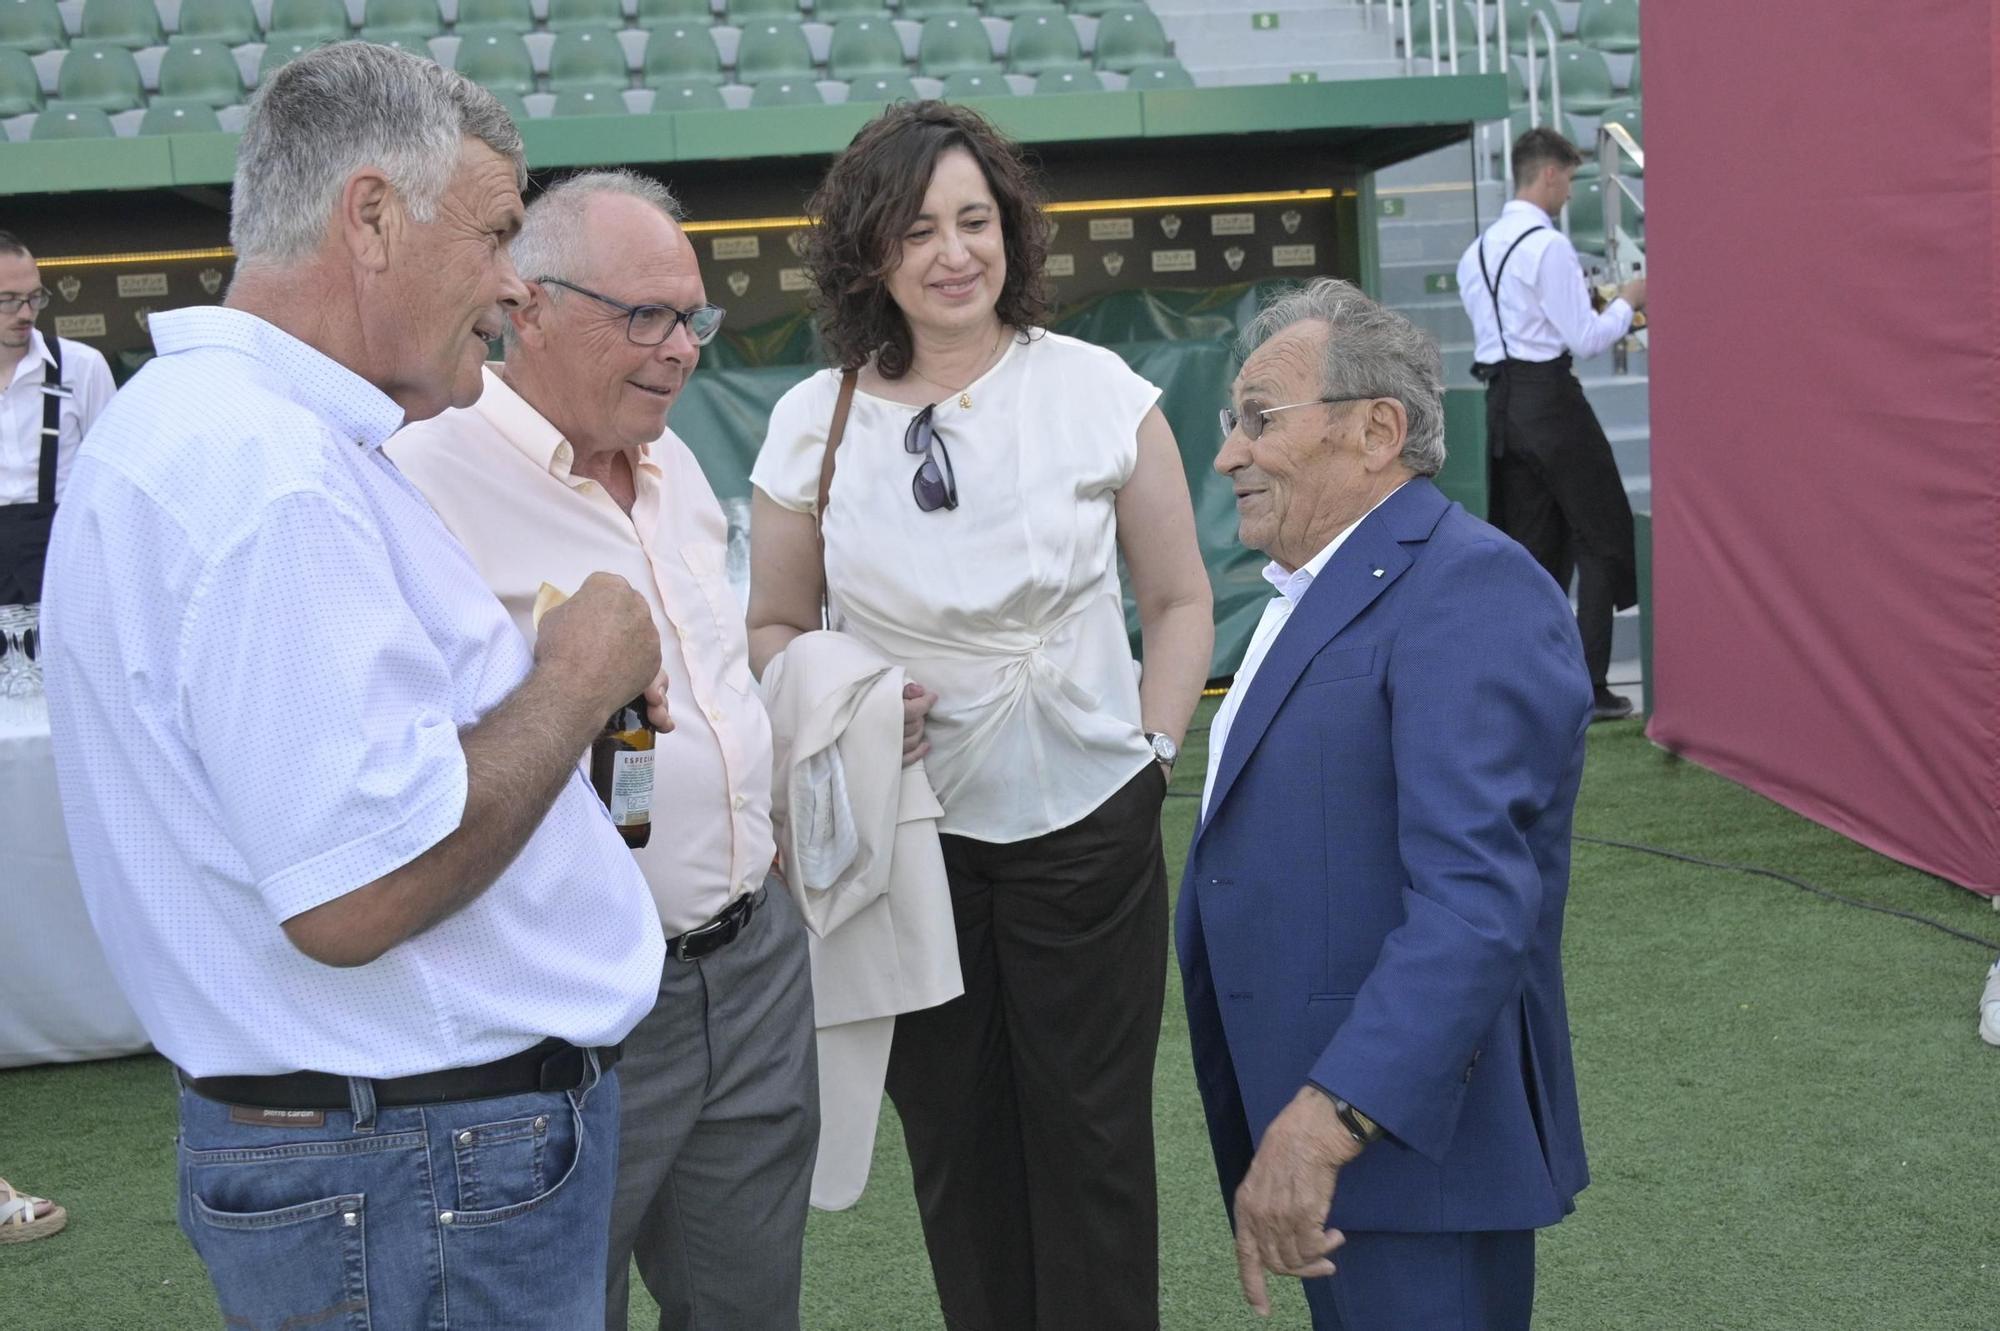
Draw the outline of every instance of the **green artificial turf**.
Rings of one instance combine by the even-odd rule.
[[[1989,1331],[2000,1326],[2000,1151],[1995,1148],[2000,1056],[1973,1033],[1980,978],[1992,955],[1910,922],[1822,901],[1783,884],[1580,843],[1576,852],[1567,946],[1570,1003],[1593,1180],[1574,1217],[1542,1239],[1537,1326],[1549,1331],[1739,1328],[1817,1331]],[[0,1073],[0,1174],[69,1206],[70,1230],[50,1240],[0,1247],[0,1321],[50,1331],[211,1327],[217,1323],[205,1277],[174,1226],[173,1103],[164,1064],[145,1058]],[[1925,914],[1987,938],[2000,938],[2000,918],[1980,899],[1875,855],[1650,745],[1630,722],[1594,731],[1577,832],[1780,869],[1847,895]],[[808,1235],[804,1324],[813,1331],[931,1331],[939,1325],[894,1114],[886,1110],[870,1190],[851,1212],[814,1215]],[[1177,991],[1169,996],[1157,1086],[1164,1325],[1174,1331],[1264,1326],[1243,1308],[1189,1068]],[[1166,814],[1170,864],[1178,866],[1191,830],[1204,759],[1198,735],[1190,744]],[[1306,1325],[1296,1285],[1284,1281],[1274,1325]],[[632,1326],[651,1326],[652,1307],[636,1294]]]

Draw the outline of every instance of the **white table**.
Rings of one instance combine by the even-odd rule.
[[[121,1056],[149,1048],[147,1038],[113,978],[86,912],[64,830],[51,751],[48,713],[45,701],[0,698],[0,1068]]]

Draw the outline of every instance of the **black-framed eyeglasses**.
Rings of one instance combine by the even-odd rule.
[[[1278,412],[1314,405],[1323,405],[1372,400],[1386,395],[1369,393],[1334,396],[1264,408],[1257,408],[1240,415],[1234,408],[1226,406],[1220,409],[1219,417],[1224,438],[1228,438],[1240,427],[1250,441],[1258,439],[1264,431],[1267,416]]]
[[[919,510],[929,513],[938,509],[955,510],[959,503],[954,471],[943,437],[934,425],[933,416],[936,406],[932,404],[922,409],[912,420],[906,431],[904,445],[907,453],[924,457],[912,480],[912,493]]]
[[[632,343],[642,346],[656,346],[665,342],[683,322],[696,346],[706,346],[720,329],[726,312],[723,307],[708,303],[687,312],[662,303],[629,304],[556,277],[542,276],[533,280],[539,284],[558,286],[592,299],[627,315],[627,337]]]
[[[47,288],[39,288],[27,293],[18,293],[12,292],[0,293],[0,313],[10,314],[18,311],[25,305],[34,311],[39,312],[47,307],[52,299],[52,294]]]

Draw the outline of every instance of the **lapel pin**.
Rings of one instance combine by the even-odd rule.
[[[1372,570],[1372,576],[1379,578],[1384,577],[1384,569],[1377,567]]]

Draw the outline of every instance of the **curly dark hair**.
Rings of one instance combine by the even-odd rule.
[[[979,164],[999,211],[1007,270],[996,304],[997,317],[1020,332],[1040,324],[1050,309],[1042,272],[1049,243],[1039,178],[1018,147],[974,110],[936,100],[894,104],[860,131],[833,164],[807,207],[812,221],[805,258],[818,290],[817,315],[820,332],[836,365],[842,370],[857,369],[874,357],[877,371],[886,379],[898,379],[911,367],[912,345],[908,322],[890,295],[885,280],[901,260],[901,241],[918,215],[939,155],[951,148],[965,148]]]

